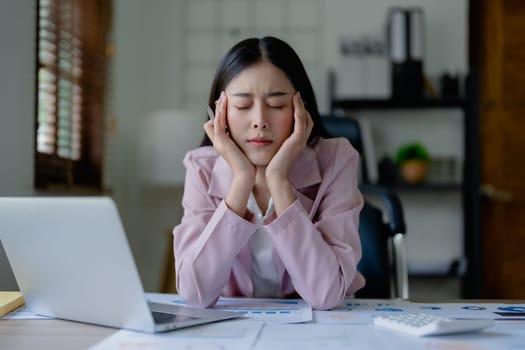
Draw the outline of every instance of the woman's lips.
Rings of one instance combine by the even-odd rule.
[[[272,141],[268,139],[260,138],[255,138],[247,140],[249,143],[255,146],[266,146],[272,143]]]

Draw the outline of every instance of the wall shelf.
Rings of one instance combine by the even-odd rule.
[[[419,109],[442,108],[464,108],[466,104],[466,100],[459,98],[455,98],[453,99],[432,99],[410,100],[376,99],[333,99],[331,102],[331,107],[332,111],[337,109],[350,110],[375,109]]]
[[[469,111],[469,101],[465,98],[444,98],[404,100],[384,99],[343,99],[331,97],[330,104],[333,116],[341,113],[366,122],[372,145],[380,145],[380,151],[372,154],[393,154],[398,145],[413,139],[421,139],[430,143],[436,156],[453,157],[458,161],[449,177],[445,177],[438,168],[425,182],[414,184],[406,183],[396,177],[391,184],[379,184],[391,189],[402,196],[407,226],[413,231],[406,236],[412,243],[424,247],[427,242],[432,242],[438,231],[437,227],[445,226],[448,230],[438,245],[433,244],[431,249],[447,249],[453,246],[456,250],[448,251],[445,260],[453,256],[462,256],[467,261],[465,247],[461,248],[461,243],[467,236],[468,208],[462,207],[467,187],[467,174],[456,175],[457,167],[468,164],[466,148],[466,122]],[[445,267],[440,271],[436,271],[432,268],[421,268],[420,262],[435,261],[439,256],[429,251],[428,257],[423,257],[419,254],[408,255],[413,265],[422,270],[409,271],[409,279],[463,279],[467,272],[466,265],[453,261],[449,268]],[[452,207],[454,216],[445,218],[442,214],[449,214]],[[434,213],[440,212],[438,216],[426,215],[427,211]],[[427,220],[422,217],[433,217]],[[450,138],[442,138],[443,134]]]
[[[421,192],[432,191],[459,191],[463,189],[463,185],[459,183],[429,183],[413,184],[397,183],[390,186],[396,190],[405,191]]]

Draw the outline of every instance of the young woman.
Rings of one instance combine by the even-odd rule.
[[[274,37],[246,39],[235,45],[220,62],[210,92],[209,104],[215,111],[215,120],[204,123],[206,135],[203,146],[187,153],[184,162],[187,170],[183,200],[184,213],[181,223],[174,230],[174,245],[177,292],[191,305],[205,307],[213,305],[220,296],[276,297],[300,296],[315,309],[330,309],[364,285],[364,277],[355,269],[362,254],[358,232],[359,213],[364,202],[357,186],[358,154],[346,139],[323,139],[324,133],[313,90],[300,59],[289,45]]]

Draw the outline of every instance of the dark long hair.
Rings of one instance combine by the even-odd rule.
[[[209,96],[208,104],[213,110],[215,105],[215,101],[219,98],[220,94],[230,82],[235,77],[247,67],[265,60],[271,63],[283,71],[291,82],[295,89],[300,92],[301,96],[305,103],[306,107],[312,118],[313,122],[313,128],[308,141],[310,146],[320,137],[326,137],[327,133],[322,124],[313,88],[303,65],[300,59],[292,47],[285,42],[275,37],[268,36],[261,38],[249,38],[241,41],[232,47],[221,60],[217,68],[214,79],[212,83]],[[212,145],[206,134],[201,145]]]

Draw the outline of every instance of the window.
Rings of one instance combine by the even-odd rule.
[[[62,188],[68,189],[85,187],[102,189],[103,147],[105,124],[105,102],[107,94],[107,76],[110,56],[111,0],[38,0],[37,78],[36,107],[35,187],[39,189]]]

